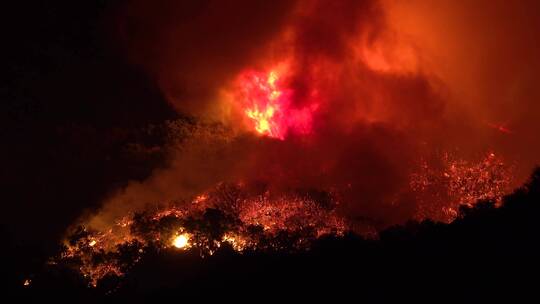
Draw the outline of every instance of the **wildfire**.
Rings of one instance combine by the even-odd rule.
[[[254,130],[259,134],[283,140],[289,132],[300,134],[309,134],[312,130],[312,120],[313,112],[317,109],[318,105],[315,101],[308,106],[299,108],[294,106],[293,101],[293,91],[286,87],[286,80],[289,75],[289,67],[285,64],[281,64],[267,72],[249,71],[245,72],[240,76],[239,81],[240,94],[239,98],[242,102],[242,106],[245,114],[249,119]]]
[[[185,250],[198,250],[202,257],[211,255],[226,244],[239,253],[263,250],[308,250],[312,241],[324,235],[342,235],[354,226],[335,212],[339,195],[330,191],[323,199],[319,194],[312,197],[308,194],[282,193],[274,194],[267,190],[256,193],[251,193],[244,183],[230,184],[222,183],[207,192],[194,197],[189,203],[177,204],[163,209],[129,215],[117,220],[113,226],[102,231],[93,231],[82,227],[73,232],[67,240],[65,249],[52,264],[63,263],[78,270],[88,281],[89,286],[96,286],[103,277],[111,275],[121,277],[140,259],[148,247],[166,250],[170,247]],[[419,171],[411,176],[410,188],[417,195],[418,207],[418,217],[450,222],[456,217],[461,204],[472,204],[481,199],[500,199],[507,189],[511,178],[510,171],[498,156],[491,152],[478,162],[472,162],[453,157],[447,153],[440,159],[439,166],[425,161],[421,164]]]
[[[176,205],[165,209],[127,216],[117,221],[114,226],[102,231],[93,231],[82,227],[73,232],[66,242],[64,250],[53,264],[62,263],[73,266],[88,280],[88,284],[95,287],[103,277],[110,275],[121,277],[139,260],[147,247],[155,247],[166,250],[171,247],[184,250],[198,250],[202,257],[210,255],[226,244],[238,252],[253,250],[280,250],[286,248],[290,250],[303,250],[308,249],[310,242],[325,234],[341,235],[348,229],[345,221],[335,213],[332,206],[322,205],[314,199],[292,195],[273,197],[268,191],[258,195],[248,195],[243,183],[231,185],[220,185],[211,191],[194,197],[189,204]],[[130,258],[126,260],[126,252]]]

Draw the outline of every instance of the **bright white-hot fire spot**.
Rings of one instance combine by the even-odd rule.
[[[189,236],[186,234],[182,234],[175,237],[172,243],[174,247],[181,249],[187,247],[189,243]]]

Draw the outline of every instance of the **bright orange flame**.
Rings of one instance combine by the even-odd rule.
[[[277,87],[276,83],[279,77],[277,71],[270,71],[266,77],[260,77],[264,75],[251,75],[248,80],[249,83],[244,83],[244,88],[247,96],[253,104],[245,110],[246,115],[253,120],[255,130],[259,133],[273,137],[283,139],[284,135],[277,119],[276,113],[281,111],[279,97],[283,94]]]
[[[240,86],[242,94],[241,99],[245,114],[250,120],[255,131],[263,135],[283,140],[288,133],[292,131],[298,134],[307,134],[311,132],[312,126],[312,113],[317,107],[316,103],[300,109],[294,108],[292,104],[292,90],[288,88],[284,88],[284,80],[288,75],[289,71],[287,65],[279,65],[267,73],[263,73],[254,71],[249,71],[242,74],[240,78]]]
[[[271,129],[271,125],[273,125],[272,118],[275,112],[274,106],[269,105],[265,111],[260,111],[257,108],[253,109],[247,109],[246,112],[247,116],[255,121],[255,127],[256,131],[262,134],[267,134],[272,137],[280,137],[275,130],[277,128],[273,127]]]

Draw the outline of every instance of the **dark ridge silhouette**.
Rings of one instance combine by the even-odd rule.
[[[32,251],[28,248],[14,247],[7,238],[2,254],[3,265],[12,280],[4,285],[23,299],[53,298],[87,302],[106,300],[140,302],[173,299],[197,295],[201,298],[217,296],[223,299],[245,296],[254,292],[285,296],[288,292],[313,298],[319,294],[356,295],[358,299],[385,299],[435,294],[452,297],[470,294],[484,298],[496,298],[503,295],[523,296],[532,291],[539,264],[540,248],[539,243],[540,223],[537,218],[540,206],[540,168],[537,168],[527,183],[504,198],[500,208],[491,201],[480,201],[475,205],[462,207],[456,220],[449,224],[439,223],[428,220],[417,222],[413,221],[381,231],[379,239],[367,239],[351,233],[341,237],[329,236],[318,239],[309,250],[263,250],[238,253],[228,246],[222,246],[213,255],[202,258],[196,249],[181,252],[149,246],[138,264],[129,264],[141,244],[128,244],[121,252],[128,273],[123,279],[110,275],[102,279],[95,288],[87,287],[88,282],[77,273],[61,265],[32,265]],[[190,225],[203,225],[209,234],[218,237],[227,221],[218,210],[208,210],[203,221],[193,221]],[[295,236],[284,233],[281,237],[286,245]],[[22,283],[25,278],[32,278],[32,284],[26,288]],[[26,269],[16,269],[9,265],[27,265]]]

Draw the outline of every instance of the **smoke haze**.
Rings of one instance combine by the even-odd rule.
[[[131,1],[121,7],[114,21],[117,43],[132,63],[141,66],[157,82],[168,101],[178,112],[194,116],[204,121],[219,122],[221,126],[202,123],[191,127],[187,141],[171,145],[169,167],[157,170],[145,181],[131,183],[106,199],[102,210],[90,222],[97,226],[123,214],[154,204],[186,200],[223,182],[263,183],[268,189],[278,193],[303,189],[317,189],[339,192],[342,200],[341,212],[352,218],[366,218],[382,227],[414,217],[417,207],[409,188],[410,177],[422,159],[431,159],[449,150],[464,159],[476,160],[489,151],[494,151],[510,163],[518,162],[516,184],[520,183],[537,161],[540,150],[535,138],[540,123],[536,74],[540,65],[538,57],[540,28],[537,1],[475,1],[364,1]],[[282,140],[256,135],[245,116],[240,90],[239,75],[248,69],[266,73],[283,62],[288,68],[281,84],[291,92],[291,110],[313,107],[312,130],[307,134],[290,133]]]

